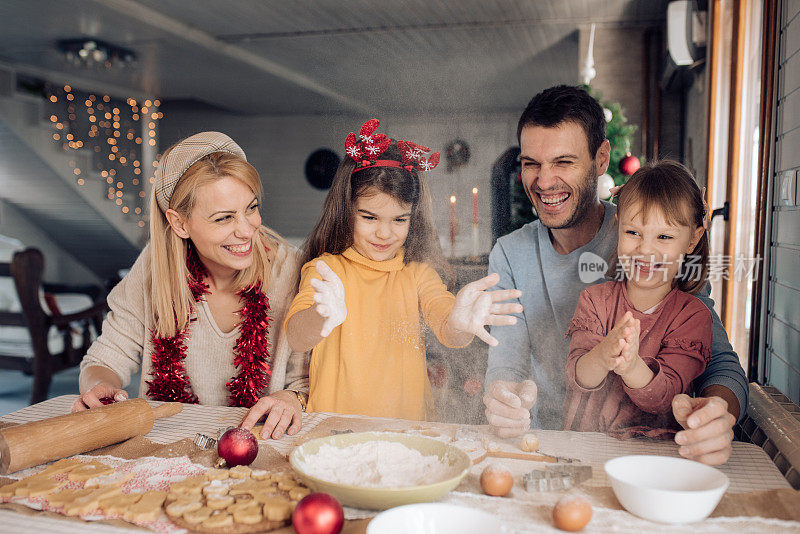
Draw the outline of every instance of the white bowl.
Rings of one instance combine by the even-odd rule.
[[[499,534],[507,531],[496,517],[483,511],[450,504],[438,503],[417,504],[405,505],[387,510],[374,517],[367,526],[366,534]]]
[[[699,521],[705,519],[714,510],[729,484],[729,478],[717,469],[691,460],[670,457],[634,455],[619,457],[605,462],[605,470],[610,480],[614,492],[623,507],[633,514],[648,520],[671,524],[679,524]]]

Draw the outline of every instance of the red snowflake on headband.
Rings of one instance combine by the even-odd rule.
[[[438,165],[440,158],[440,152],[434,153],[428,158],[423,157],[425,153],[430,152],[430,148],[408,141],[401,140],[397,142],[398,148],[401,153],[403,159],[403,163],[410,163],[422,171],[430,171]]]
[[[373,118],[363,124],[361,128],[359,138],[352,132],[348,135],[345,141],[345,146],[347,154],[355,161],[360,161],[364,158],[371,159],[375,159],[389,148],[392,140],[384,134],[373,134],[380,124],[379,120]]]
[[[391,160],[378,160],[378,156],[385,152],[391,144],[392,139],[383,134],[373,134],[380,124],[378,119],[373,118],[363,124],[358,137],[352,132],[346,137],[345,146],[347,155],[358,163],[355,171],[374,166],[383,166],[400,167],[410,171],[412,170],[429,171],[436,167],[440,159],[440,152],[436,152],[426,159],[423,154],[430,152],[430,148],[408,141],[398,140],[397,145],[402,157],[402,162]]]

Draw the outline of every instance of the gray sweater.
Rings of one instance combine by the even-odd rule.
[[[107,367],[120,376],[124,387],[128,385],[132,374],[141,369],[140,395],[145,398],[151,365],[151,333],[153,318],[149,286],[150,256],[148,245],[142,252],[127,275],[108,295],[110,311],[103,324],[101,334],[89,349],[81,364],[81,369],[94,365]],[[203,299],[196,307],[196,321],[191,322],[187,344],[185,367],[193,389],[202,405],[228,405],[229,393],[225,384],[239,373],[233,362],[233,349],[240,333],[239,327],[227,333],[220,331],[207,304]],[[297,250],[292,247],[281,244],[276,251],[272,272],[273,278],[272,285],[265,293],[269,299],[271,319],[268,332],[272,361],[272,377],[266,394],[286,388],[308,392],[308,373],[309,353],[295,353],[291,351],[282,327],[287,309],[297,291],[299,270]]]
[[[518,289],[523,292],[519,301],[524,309],[515,326],[491,326],[491,334],[499,340],[499,346],[489,348],[489,358],[485,382],[487,386],[496,380],[520,381],[530,379],[538,385],[538,399],[531,413],[531,423],[534,428],[558,429],[562,428],[562,411],[565,398],[565,363],[569,348],[565,333],[575,310],[580,292],[591,284],[604,282],[602,260],[608,261],[616,251],[618,234],[614,215],[617,207],[604,201],[605,213],[601,228],[589,243],[566,255],[559,254],[552,245],[548,229],[537,220],[499,239],[490,254],[488,272],[500,274],[500,281],[495,289]],[[713,323],[712,359],[704,373],[693,382],[693,390],[698,393],[712,384],[724,385],[733,392],[739,400],[741,417],[746,413],[748,390],[747,379],[709,296],[711,287],[707,283],[697,296],[711,311]]]

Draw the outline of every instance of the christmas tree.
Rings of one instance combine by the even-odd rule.
[[[587,85],[583,85],[584,89],[602,105],[606,121],[606,137],[609,141],[611,146],[610,164],[607,172],[613,179],[615,185],[624,184],[629,177],[620,170],[620,162],[630,154],[631,140],[637,128],[636,125],[628,124],[621,105],[617,102],[604,101],[601,94]],[[537,218],[530,201],[527,197],[519,173],[519,164],[515,170],[509,173],[511,213],[511,230],[516,229]]]
[[[607,173],[613,177],[615,185],[623,185],[629,177],[620,170],[620,162],[630,154],[632,136],[637,129],[636,125],[628,124],[621,105],[617,102],[604,101],[601,94],[587,85],[583,85],[584,89],[602,105],[606,120],[606,138],[610,141],[611,149],[610,161]]]

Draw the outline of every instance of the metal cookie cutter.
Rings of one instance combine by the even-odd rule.
[[[195,444],[199,446],[202,449],[211,449],[216,448],[217,444],[217,439],[211,437],[201,433],[197,433],[194,440]]]
[[[219,438],[228,430],[236,427],[228,426],[230,427],[221,428],[217,430],[217,436],[216,438],[209,436],[205,434],[197,433],[195,437],[194,441],[196,445],[203,449],[209,449],[216,448]]]
[[[587,465],[567,464],[559,464],[555,465],[547,465],[544,470],[534,470],[522,476],[527,492],[542,491],[560,491],[567,490],[591,478],[592,474],[592,467]]]

